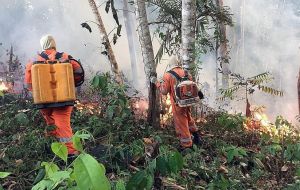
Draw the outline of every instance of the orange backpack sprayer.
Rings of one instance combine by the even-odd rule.
[[[180,77],[177,73],[171,70],[167,72],[169,73],[175,77],[177,81],[177,83],[174,87],[175,96],[175,100],[178,106],[181,107],[186,107],[194,105],[200,102],[200,99],[198,95],[199,90],[196,83],[192,81],[189,79],[187,71],[185,71],[185,75],[184,77]]]
[[[48,60],[44,61],[38,61],[33,63],[32,70],[32,90],[34,102],[36,104],[58,103],[61,102],[73,101],[76,100],[74,78],[72,65],[68,61],[64,62],[61,62],[57,60],[52,61]]]

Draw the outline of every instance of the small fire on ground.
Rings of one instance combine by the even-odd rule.
[[[171,98],[169,94],[167,96],[163,96],[162,98],[161,113],[161,125],[162,127],[166,127],[167,125],[171,124],[172,120],[172,111]]]
[[[281,117],[277,118],[277,119],[274,125],[270,120],[269,120],[267,115],[265,113],[266,106],[251,106],[250,109],[251,113],[251,117],[247,118],[245,122],[244,121],[244,126],[247,130],[251,131],[257,131],[262,134],[267,134],[271,137],[275,138],[280,137],[280,138],[288,136],[291,137],[296,137],[298,133],[297,134],[295,130],[290,123],[289,123]]]
[[[0,91],[7,91],[9,89],[7,85],[2,81],[0,83]]]

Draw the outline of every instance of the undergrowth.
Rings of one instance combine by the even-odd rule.
[[[93,87],[90,91],[97,96],[97,102],[77,102],[71,120],[73,129],[77,136],[72,139],[82,150],[82,154],[72,163],[60,162],[66,158],[57,152],[55,139],[44,139],[44,128],[45,124],[38,110],[34,109],[30,100],[17,99],[3,102],[0,111],[0,171],[1,184],[4,189],[30,189],[35,185],[51,181],[53,189],[81,189],[78,175],[84,171],[89,171],[89,166],[84,170],[78,166],[82,163],[92,163],[94,168],[100,162],[106,168],[101,172],[107,175],[100,178],[109,180],[109,188],[114,190],[169,189],[269,189],[298,189],[300,185],[299,179],[300,171],[300,149],[299,134],[290,123],[281,117],[277,118],[276,122],[268,127],[250,129],[245,126],[247,119],[240,114],[233,115],[226,113],[214,113],[198,124],[203,140],[203,144],[184,151],[180,153],[177,151],[178,143],[173,126],[161,129],[152,128],[143,120],[135,120],[131,99],[126,94],[126,86],[120,86],[113,83],[108,74],[96,76],[91,83]],[[53,154],[47,154],[44,147],[52,144]],[[45,172],[46,168],[54,168],[53,173]],[[52,182],[58,178],[54,186]]]

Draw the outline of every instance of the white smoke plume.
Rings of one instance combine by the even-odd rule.
[[[276,89],[284,91],[284,97],[276,97],[260,92],[254,92],[254,95],[249,98],[250,104],[261,105],[266,105],[268,114],[273,118],[278,115],[282,115],[291,121],[295,121],[295,117],[298,113],[297,82],[300,60],[299,42],[300,34],[299,30],[300,20],[297,9],[300,2],[296,1],[274,0],[227,0],[223,2],[231,8],[233,15],[234,27],[227,27],[230,50],[230,66],[232,71],[240,74],[246,77],[251,77],[266,71],[270,71],[275,78],[273,82],[266,84]],[[209,81],[212,91],[215,87],[215,60],[212,54],[209,58],[204,60],[203,67],[203,77],[201,81]],[[239,112],[245,112],[245,99],[234,106],[233,110]]]
[[[69,53],[76,59],[80,59],[87,73],[89,78],[98,71],[105,72],[110,70],[110,65],[106,56],[101,54],[104,49],[98,30],[97,25],[91,22],[95,20],[91,9],[87,1],[77,0],[60,0],[50,1],[28,0],[0,0],[1,4],[0,9],[0,41],[2,44],[0,47],[0,61],[4,61],[7,59],[5,50],[12,45],[15,47],[17,55],[21,55],[22,64],[25,65],[28,60],[36,56],[37,52],[41,50],[39,40],[43,34],[52,34],[56,40],[57,50]],[[129,80],[133,80],[131,76],[129,51],[122,11],[118,11],[119,20],[122,27],[121,36],[117,41],[116,45],[112,45],[118,63],[121,70]],[[110,11],[107,15],[105,11],[105,5],[104,1],[97,1],[101,15],[106,28],[107,33],[110,33],[109,37],[111,41],[113,36],[116,31],[116,24]],[[92,33],[79,25],[86,21],[92,28]],[[115,5],[117,10],[122,10],[122,3],[116,1]],[[143,66],[141,62],[138,65],[138,71],[143,73]],[[143,79],[144,75],[140,73],[139,77]]]

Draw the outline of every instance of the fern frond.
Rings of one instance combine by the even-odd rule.
[[[253,77],[247,79],[248,82],[253,85],[253,86],[258,85],[265,82],[270,81],[272,78],[270,73],[268,72],[264,72],[266,73],[262,73]]]
[[[234,86],[230,88],[226,89],[220,89],[221,96],[222,95],[224,96],[222,97],[226,97],[230,98],[234,95],[232,94],[237,91],[241,86],[237,85],[238,86]]]
[[[279,96],[283,96],[284,94],[283,92],[270,87],[260,85],[259,84],[258,89],[266,93],[273,95]]]

